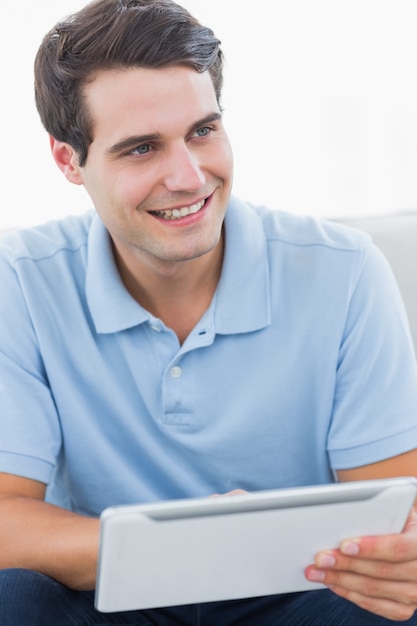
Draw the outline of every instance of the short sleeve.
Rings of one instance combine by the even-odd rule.
[[[0,471],[18,475],[40,481],[46,484],[50,481],[61,446],[61,436],[58,418],[30,315],[17,275],[12,266],[6,261],[0,258],[0,283],[2,287],[2,297],[0,301]]]
[[[332,422],[328,438],[328,450],[332,467],[336,469],[346,469],[380,461],[417,447],[417,374],[415,357],[407,318],[400,294],[391,269],[384,256],[373,244],[369,244],[364,251],[363,263],[356,282],[353,286],[339,356]]]

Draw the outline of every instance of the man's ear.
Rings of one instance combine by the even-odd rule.
[[[78,156],[73,147],[68,144],[68,143],[56,140],[54,137],[50,136],[50,144],[52,155],[56,163],[67,179],[68,181],[81,186],[83,183],[82,171],[79,165]]]

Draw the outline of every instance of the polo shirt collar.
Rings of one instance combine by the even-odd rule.
[[[216,294],[214,312],[214,332],[220,334],[242,333],[258,330],[270,324],[271,320],[271,306],[269,273],[265,234],[260,218],[247,204],[232,197],[226,214],[225,223],[226,242],[222,273]],[[113,333],[133,327],[153,319],[151,315],[135,301],[123,285],[115,263],[109,235],[99,217],[95,213],[90,230],[88,244],[88,256],[86,280],[86,294],[89,307],[97,332],[102,333]]]
[[[107,230],[97,214],[94,214],[90,229],[88,240],[88,255],[86,279],[86,290],[87,300],[97,333],[112,333],[124,330],[138,325],[150,319],[149,313],[139,305],[126,289],[120,277],[115,261],[109,235]]]
[[[232,196],[225,219],[225,253],[222,273],[217,292],[214,319],[216,334],[228,334],[249,332],[259,330],[271,324],[271,302],[269,268],[269,263],[266,238],[262,222],[257,213],[246,203]]]

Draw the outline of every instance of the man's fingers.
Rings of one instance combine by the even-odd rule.
[[[371,596],[367,596],[355,590],[348,589],[336,585],[332,587],[332,591],[338,595],[354,603],[361,608],[375,614],[392,620],[401,622],[410,619],[414,614],[416,605],[400,603],[394,599],[380,598],[375,598]]]
[[[314,568],[322,572],[348,572],[378,579],[390,581],[401,581],[408,582],[417,581],[417,561],[411,558],[408,562],[400,561],[384,561],[365,559],[357,559],[353,557],[347,557],[337,553],[337,550],[330,553],[322,553],[317,556]]]
[[[345,556],[353,558],[385,561],[392,562],[406,562],[417,558],[417,521],[413,519],[407,525],[403,533],[390,535],[378,536],[372,536],[349,539],[342,541],[339,547],[340,553]]]

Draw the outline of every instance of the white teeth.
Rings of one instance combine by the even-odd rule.
[[[155,211],[154,214],[167,220],[174,220],[192,214],[196,213],[205,205],[205,200],[204,200],[188,207],[182,207],[178,209],[169,210],[161,211]]]

